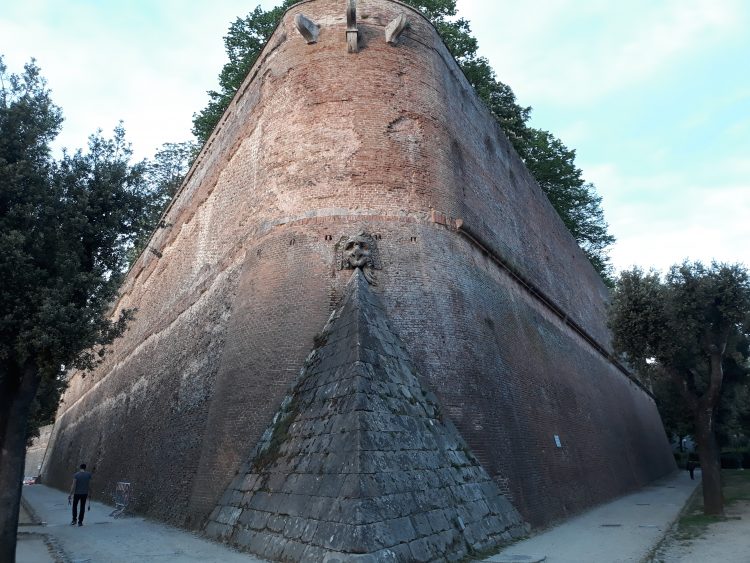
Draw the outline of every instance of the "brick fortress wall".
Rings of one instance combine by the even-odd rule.
[[[635,488],[675,468],[653,400],[606,358],[610,340],[604,319],[607,290],[445,48],[432,26],[409,7],[387,0],[359,0],[359,53],[346,53],[344,1],[312,0],[289,9],[198,159],[150,245],[128,276],[116,309],[138,307],[137,317],[102,365],[91,374],[74,373],[60,409],[45,467],[46,481],[64,488],[71,470],[83,460],[94,466],[98,496],[116,480],[133,481],[141,512],[178,524],[199,527],[270,421],[337,300],[351,271],[337,269],[336,242],[363,229],[377,236],[382,265],[377,286],[392,322],[425,379],[489,473],[502,484],[523,516],[533,524],[541,525]],[[384,42],[384,27],[400,13],[412,24],[395,47]],[[317,44],[307,44],[293,24],[299,12],[322,26]]]
[[[42,467],[53,427],[53,425],[46,425],[39,428],[39,435],[33,439],[26,449],[24,477],[36,477],[41,474]]]

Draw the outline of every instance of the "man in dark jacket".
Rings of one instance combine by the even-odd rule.
[[[686,468],[689,472],[691,480],[694,480],[694,472],[697,466],[697,464],[691,460],[688,460],[687,465],[686,463]]]
[[[75,525],[77,520],[78,526],[82,526],[84,517],[86,501],[89,491],[89,485],[92,475],[90,472],[86,471],[86,464],[82,463],[78,471],[74,475],[68,499],[70,505],[72,498],[72,518],[71,525]],[[80,502],[80,512],[78,512],[78,506]]]

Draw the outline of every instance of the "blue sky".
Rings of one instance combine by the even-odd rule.
[[[552,132],[577,151],[579,167],[602,195],[606,218],[617,241],[610,254],[617,269],[638,265],[663,269],[683,258],[750,262],[750,33],[750,2],[739,0],[704,0],[606,2],[590,0],[458,0],[459,14],[470,21],[482,54],[490,60],[499,79],[513,87],[520,104],[533,106],[532,124]],[[110,130],[122,118],[138,157],[150,156],[161,143],[189,139],[192,113],[203,107],[225,59],[222,39],[231,20],[252,10],[256,2],[222,0],[212,3],[184,0],[111,2],[87,0],[6,0],[0,13],[0,52],[13,71],[34,55],[67,119],[57,146],[80,147],[94,129]],[[263,2],[266,9],[277,2]]]

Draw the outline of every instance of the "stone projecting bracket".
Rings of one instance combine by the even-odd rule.
[[[348,53],[358,53],[358,32],[356,20],[356,16],[357,0],[348,0],[346,12],[347,25],[346,36]]]
[[[296,27],[300,34],[301,34],[308,44],[313,44],[317,42],[320,30],[320,26],[302,14],[297,14],[294,19]]]
[[[409,29],[410,24],[407,18],[403,15],[399,15],[387,25],[385,29],[385,38],[387,43],[394,46],[398,44],[399,38],[405,29]]]

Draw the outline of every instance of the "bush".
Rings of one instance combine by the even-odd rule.
[[[688,453],[686,452],[673,452],[673,455],[678,468],[685,470],[687,461]]]
[[[721,453],[721,467],[724,469],[742,469],[740,468],[750,469],[750,450],[744,449],[734,449],[730,450],[726,450]]]
[[[739,469],[741,465],[741,458],[736,455],[732,454],[722,454],[720,460],[722,469]]]

